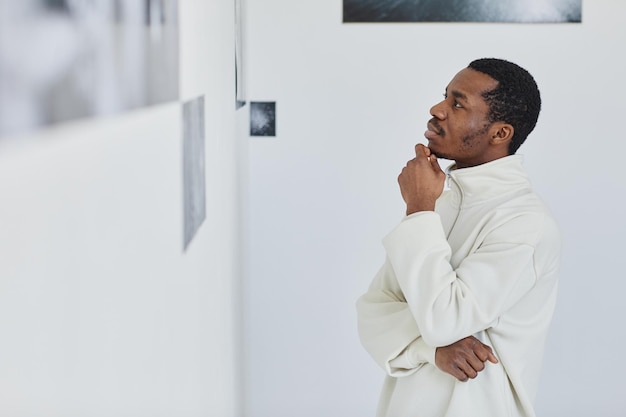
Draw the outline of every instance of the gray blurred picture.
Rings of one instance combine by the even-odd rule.
[[[178,0],[0,0],[0,137],[30,130],[37,127],[84,117],[114,114],[125,110],[178,99]]]
[[[343,22],[476,22],[551,23],[581,22],[581,6],[582,0],[343,0]]]
[[[276,102],[250,102],[250,136],[276,136]]]
[[[204,111],[204,96],[184,103],[182,111],[183,133],[183,172],[184,236],[183,249],[187,248],[206,217],[205,169],[205,134]]]

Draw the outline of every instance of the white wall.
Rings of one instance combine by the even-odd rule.
[[[3,417],[106,416],[240,416],[241,403],[238,358],[240,350],[239,311],[241,262],[240,193],[247,154],[244,141],[238,139],[246,116],[234,110],[234,7],[230,0],[180,0],[181,54],[181,101],[206,95],[206,163],[207,217],[185,253],[183,249],[181,104],[173,102],[104,119],[90,119],[53,127],[21,137],[0,139],[0,413]]]
[[[626,414],[626,397],[622,392],[626,364],[621,359],[625,339],[621,323],[626,314],[622,260],[623,237],[626,232],[622,201],[626,187],[621,158],[626,150],[623,129],[626,62],[622,46],[626,35],[626,3],[618,0],[583,1],[583,24],[562,25],[438,24],[341,24],[341,0],[296,2],[287,0],[247,0],[249,99],[277,101],[277,138],[250,138],[250,260],[248,330],[247,408],[249,417],[373,416],[383,375],[364,352],[357,338],[354,302],[365,289],[384,258],[380,239],[401,219],[403,208],[396,181],[397,174],[423,136],[430,106],[439,101],[449,79],[474,58],[493,55],[520,63],[536,76],[545,102],[538,126],[521,150],[535,187],[552,208],[562,227],[565,243],[559,301],[549,342],[537,409],[539,416],[617,416]]]

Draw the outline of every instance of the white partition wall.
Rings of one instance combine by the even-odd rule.
[[[240,201],[247,154],[245,143],[239,137],[247,117],[244,110],[235,112],[234,9],[231,0],[179,0],[180,47],[180,99],[103,118],[82,119],[0,139],[0,413],[3,417],[164,416],[241,416],[240,364],[240,281],[242,269]],[[182,103],[204,95],[206,217],[183,252],[183,176]]]
[[[404,209],[395,179],[424,132],[430,106],[440,100],[445,87],[454,74],[475,58],[496,56],[517,62],[535,74],[545,102],[536,130],[520,150],[535,187],[552,208],[562,228],[565,242],[559,300],[548,344],[536,410],[541,417],[626,416],[623,376],[626,366],[621,360],[624,341],[622,319],[626,316],[622,256],[626,226],[622,201],[626,188],[622,160],[626,147],[622,130],[625,63],[623,41],[626,37],[626,2],[612,0],[583,1],[582,24],[492,24],[460,23],[342,24],[341,0],[296,1],[280,0],[247,0],[249,99],[276,102],[277,136],[273,138],[250,138],[250,205],[246,207],[250,222],[249,308],[246,381],[248,417],[316,417],[373,416],[383,375],[361,347],[357,337],[355,303],[383,261],[382,237],[401,219]]]

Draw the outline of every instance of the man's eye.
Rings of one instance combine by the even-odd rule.
[[[462,108],[462,106],[459,102],[455,100],[454,103],[454,107],[458,108]]]

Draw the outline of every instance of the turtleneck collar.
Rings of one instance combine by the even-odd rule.
[[[522,167],[523,159],[522,155],[511,155],[486,163],[472,167],[457,169],[454,163],[446,170],[449,188],[455,195],[457,201],[465,207],[498,197],[505,197],[522,192],[530,191],[530,182]]]

